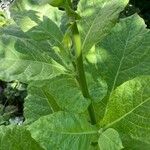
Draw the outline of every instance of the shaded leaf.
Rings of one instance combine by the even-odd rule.
[[[49,43],[45,41],[43,42],[37,42],[31,39],[22,32],[19,28],[13,26],[7,28],[1,29],[0,46],[0,61],[1,65],[0,72],[0,77],[1,79],[9,81],[14,80],[18,80],[26,83],[30,81],[37,80],[43,80],[47,79],[52,78],[60,74],[62,74],[66,72],[66,70],[62,61],[61,57],[57,51],[57,50],[53,49]]]

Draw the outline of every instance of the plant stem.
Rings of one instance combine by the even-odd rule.
[[[88,111],[90,118],[92,124],[96,124],[96,119],[94,109],[92,102],[92,100],[89,93],[86,79],[84,68],[83,62],[82,51],[81,44],[81,40],[77,26],[76,22],[75,20],[72,26],[72,30],[74,45],[76,58],[76,62],[77,78],[78,79],[82,92],[84,97],[91,100],[91,103],[88,108]]]

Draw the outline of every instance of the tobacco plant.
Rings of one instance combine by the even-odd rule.
[[[150,48],[150,32],[147,28],[142,18],[136,14],[126,18],[119,18],[120,14],[128,4],[128,0],[80,0],[76,8],[74,7],[71,0],[43,0],[21,1],[16,1],[10,10],[11,14],[11,20],[0,28],[0,79],[6,81],[12,81],[16,80],[28,84],[28,94],[25,100],[24,107],[24,113],[25,121],[23,125],[19,126],[0,126],[0,150],[89,150],[93,149],[108,150],[118,150],[122,149],[129,150],[150,150]]]

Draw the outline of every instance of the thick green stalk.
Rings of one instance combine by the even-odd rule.
[[[77,78],[78,79],[82,92],[84,97],[91,100],[91,104],[89,105],[88,110],[91,121],[92,124],[96,124],[96,119],[94,110],[92,102],[92,100],[89,93],[87,84],[86,79],[84,68],[83,61],[81,44],[81,40],[77,26],[76,22],[74,22],[72,26],[72,30],[73,38],[74,45],[76,58],[76,62]]]

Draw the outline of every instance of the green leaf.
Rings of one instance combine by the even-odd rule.
[[[149,70],[150,62],[150,34],[149,29],[146,29],[146,26],[143,19],[141,18],[136,14],[132,16],[124,19],[121,19],[119,23],[116,24],[116,25],[108,36],[100,43],[96,46],[95,51],[97,60],[89,65],[88,68],[93,68],[94,72],[91,71],[94,77],[96,72],[107,82],[108,86],[108,91],[107,95],[100,104],[97,110],[98,114],[102,117],[105,110],[106,104],[110,96],[114,89],[123,83],[140,75],[149,75],[150,73],[150,68]],[[92,62],[92,60],[88,55],[89,62]]]
[[[124,8],[127,5],[128,1],[129,0],[98,0],[92,1],[84,0],[80,0],[79,3],[78,8],[78,12],[82,18],[79,22],[79,28],[82,38],[82,49],[84,52],[88,52],[92,47],[92,46],[98,42],[99,42],[109,33],[111,29],[115,24],[118,18],[119,14]]]
[[[64,48],[63,40],[64,36],[62,32],[59,28],[57,24],[54,22],[56,22],[54,18],[52,17],[51,17],[52,19],[46,16],[39,16],[39,12],[38,12],[31,10],[27,11],[26,9],[26,11],[16,12],[13,13],[13,18],[17,24],[22,30],[28,36],[32,39],[36,40],[37,41],[47,41],[51,47],[55,47],[56,50],[56,47],[59,54],[60,52],[60,56],[61,54],[63,58],[61,58],[64,63],[65,63],[65,59],[67,63],[71,63],[70,59],[68,57],[69,54],[66,48],[65,46]]]
[[[43,148],[41,148],[37,142],[33,139],[32,139],[30,134],[29,131],[26,130],[25,127],[18,127],[20,126],[16,127],[14,126],[8,127],[4,126],[0,126],[0,150],[8,150],[6,149],[13,150],[43,150]]]
[[[34,39],[37,40],[48,40],[53,44],[56,46],[57,45],[61,45],[63,48],[62,42],[63,38],[63,34],[53,21],[46,17],[43,17],[43,21],[42,21],[36,26],[30,29],[27,33],[27,35],[28,35]]]
[[[84,98],[81,92],[78,82],[73,77],[69,76],[59,76],[51,80],[35,82],[31,83],[28,88],[28,95],[25,101],[24,107],[24,115],[26,119],[26,121],[25,121],[27,124],[32,122],[36,120],[42,116],[44,116],[56,111],[63,110],[79,113],[85,112],[90,103],[90,101],[89,100]],[[97,103],[98,102],[106,95],[107,89],[107,85],[103,80],[99,79],[98,82],[94,81],[88,74],[88,80],[89,90],[93,100]]]
[[[39,22],[41,21],[39,15],[38,17],[38,12],[31,10],[29,11],[26,10],[22,11],[15,11],[12,13],[12,17],[15,22],[20,28],[23,32],[26,32],[32,28],[38,25],[38,21]]]
[[[30,84],[32,85],[36,87],[37,87],[37,89],[41,88],[42,89],[49,100],[51,104],[51,106],[54,111],[58,111],[56,104],[57,105],[63,110],[66,110],[71,112],[82,113],[86,111],[90,103],[90,100],[83,97],[79,84],[75,78],[76,77],[70,76],[63,75],[59,76],[56,77],[51,80],[48,80],[42,83],[41,82],[41,81]]]
[[[117,131],[111,128],[110,128],[105,131],[101,133],[100,134],[99,140],[98,142],[100,150],[120,150],[124,148],[122,144],[122,142]]]
[[[45,94],[42,88],[38,88],[33,86],[29,86],[28,89],[28,95],[25,100],[24,106],[24,110],[25,122],[27,124],[29,124],[35,121],[41,117],[52,113],[52,109],[51,104],[48,97]]]
[[[150,104],[150,76],[141,76],[143,77],[138,77],[132,80],[126,82],[120,86],[111,94],[107,107],[105,115],[103,119],[103,124],[106,128],[111,127],[115,128],[118,131],[125,134],[129,135],[132,139],[142,141],[140,142],[146,143],[150,145],[150,108],[149,110]]]
[[[37,12],[30,10],[31,11],[27,11],[17,12],[13,13],[13,18],[20,28],[29,36],[33,39],[36,40],[48,40],[53,44],[56,46],[57,45],[61,45],[61,43],[63,39],[63,34],[58,27],[52,20],[45,16],[44,16],[40,19],[39,15],[38,17],[38,12]]]
[[[27,11],[32,11],[36,12],[36,15],[42,19],[44,15],[45,16],[52,20],[59,26],[61,21],[62,14],[63,14],[61,10],[58,9],[47,4],[45,5],[37,5],[35,4],[39,1],[37,0],[25,0],[20,2],[15,1],[17,2],[13,5],[12,5],[10,9],[11,13],[11,17],[15,17],[13,15],[15,11],[15,13],[18,12],[22,13],[24,10],[24,12]],[[18,9],[18,4],[20,8],[21,6],[21,9]],[[23,15],[23,16],[27,13],[21,15]],[[29,22],[28,22],[29,24],[28,25],[31,23]],[[44,0],[41,1],[44,2]],[[31,21],[30,19],[29,21]]]
[[[87,149],[88,150],[92,141],[92,138],[97,135],[97,129],[88,123],[85,118],[83,118],[77,115],[66,113],[68,112],[58,112],[48,116],[42,117],[38,120],[29,126],[28,128],[31,133],[32,137],[46,150],[54,150],[58,149],[65,150],[71,149],[72,150],[83,150]]]
[[[139,150],[143,149],[144,150],[149,150],[150,146],[148,143],[143,142],[139,140],[132,139],[130,136],[126,135],[121,135],[119,136],[123,139],[122,143],[123,141],[124,149],[122,150]]]
[[[96,49],[97,53],[97,62],[98,60],[97,66],[101,75],[106,81],[108,85],[109,89],[109,93],[111,93],[115,88],[123,83],[128,80],[140,75],[149,75],[150,73],[150,68],[149,70],[150,62],[150,34],[149,29],[146,29],[146,26],[143,19],[141,18],[136,14],[128,18],[122,19],[121,20],[113,29],[111,33],[100,43],[98,48]]]
[[[30,2],[37,5],[38,3],[38,5],[42,5],[46,4],[51,0],[30,0]]]
[[[11,26],[7,27],[9,28],[4,28],[0,30],[1,34],[0,41],[0,61],[1,65],[0,72],[0,77],[1,79],[9,81],[14,80],[18,80],[26,83],[30,81],[41,80],[49,79],[61,74],[65,73],[66,71],[65,65],[61,58],[61,57],[57,49],[52,48],[50,44],[46,41],[41,42],[37,42],[31,39],[25,34],[17,27]]]

